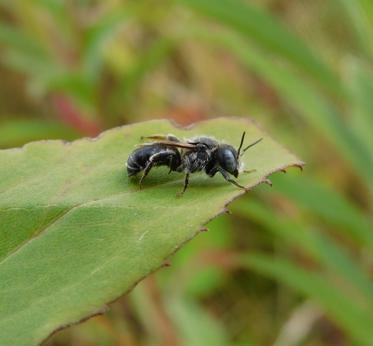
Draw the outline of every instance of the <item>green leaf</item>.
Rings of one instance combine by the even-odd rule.
[[[242,191],[218,177],[211,179],[203,174],[191,176],[190,187],[182,198],[177,198],[176,193],[182,188],[183,176],[177,173],[167,175],[167,169],[152,170],[141,191],[136,181],[128,179],[124,170],[124,163],[142,135],[158,133],[172,133],[181,137],[189,137],[198,134],[211,135],[237,146],[243,129],[247,134],[247,143],[262,137],[264,141],[249,150],[243,159],[247,169],[256,169],[254,173],[240,175],[239,182],[249,188],[263,181],[266,176],[282,168],[302,165],[300,161],[247,120],[221,118],[203,122],[188,130],[176,128],[166,121],[153,121],[109,130],[95,140],[84,139],[69,143],[53,141],[31,143],[20,149],[0,150],[0,338],[2,345],[33,345],[39,343],[55,330],[102,311],[103,306],[131,289],[138,281],[162,266],[165,260],[183,244],[197,234],[208,221],[220,213],[231,200],[241,195]]]

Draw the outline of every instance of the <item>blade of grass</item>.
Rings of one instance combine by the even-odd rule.
[[[350,59],[347,63],[346,71],[348,83],[351,108],[349,122],[352,130],[362,141],[372,154],[373,152],[373,142],[372,138],[373,128],[373,101],[372,97],[373,93],[373,72],[369,65],[363,61],[356,59]]]
[[[212,345],[220,346],[229,345],[228,339],[225,333],[225,328],[215,319],[211,316],[200,306],[193,299],[187,299],[175,298],[170,300],[168,306],[168,310],[184,341],[185,345],[201,346]]]
[[[64,73],[60,73],[56,75],[48,81],[48,90],[60,93],[61,92],[66,95],[73,97],[76,102],[85,109],[87,114],[95,114],[95,106],[97,99],[95,91],[95,85],[87,80],[83,74],[79,73],[65,71]]]
[[[359,241],[359,244],[373,249],[373,242],[372,221],[355,205],[335,190],[316,180],[304,175],[296,175],[291,173],[291,178],[284,176],[273,177],[274,189],[279,192],[284,196],[292,201],[299,207],[304,209],[321,218],[330,224],[336,227],[341,231],[347,232],[347,235]]]
[[[363,52],[369,56],[372,56],[373,51],[370,38],[373,33],[373,27],[371,26],[367,17],[367,7],[368,3],[363,0],[352,1],[348,0],[334,0],[337,4],[343,8],[346,14],[350,18],[349,25],[353,28],[355,32],[355,36]],[[373,10],[372,6],[370,5],[370,10]]]
[[[103,61],[104,49],[109,40],[113,38],[116,32],[125,24],[127,24],[128,14],[122,10],[107,14],[87,31],[85,35],[85,39],[83,47],[83,59],[82,65],[84,74],[89,81],[94,82],[99,77]]]
[[[356,343],[360,345],[369,345],[373,337],[373,331],[372,317],[370,313],[359,308],[354,301],[349,299],[345,296],[322,276],[320,274],[303,269],[287,260],[256,254],[241,257],[242,264],[260,273],[271,277],[279,281],[288,285],[308,297],[318,302],[325,310],[328,315],[342,326],[351,336]]]
[[[221,46],[235,54],[249,69],[254,71],[274,87],[277,91],[290,105],[294,107],[301,116],[339,149],[340,154],[344,156],[355,168],[357,172],[367,182],[367,186],[373,190],[371,179],[373,175],[373,162],[372,155],[344,122],[341,115],[336,108],[305,80],[298,77],[295,72],[283,65],[276,64],[273,60],[248,45],[246,41],[241,38],[237,35],[227,32],[220,32],[219,35],[213,35],[205,31],[195,29],[193,36],[206,41]]]
[[[305,227],[302,223],[293,221],[289,218],[281,217],[258,202],[250,201],[244,201],[246,202],[237,204],[234,210],[242,216],[258,222],[264,226],[276,236],[283,240],[284,242],[304,251],[310,255],[324,267],[329,269],[332,276],[338,275],[348,284],[348,288],[354,288],[355,293],[362,294],[366,296],[365,303],[368,299],[369,304],[373,305],[373,285],[368,277],[358,264],[349,257],[346,252],[329,237],[323,235],[315,229]]]
[[[366,17],[369,24],[373,31],[373,2],[370,0],[357,0],[357,1],[360,5],[361,8],[363,12]]]
[[[47,54],[43,47],[36,42],[34,38],[30,37],[24,32],[20,29],[8,24],[4,23],[0,23],[0,43],[6,46],[6,47],[10,47],[22,54],[29,56],[40,59],[46,59]]]
[[[179,336],[175,332],[174,324],[170,320],[168,315],[164,306],[163,300],[157,287],[152,282],[153,278],[150,278],[144,282],[139,284],[136,289],[131,292],[129,296],[132,308],[134,311],[144,330],[147,340],[144,344],[154,343],[156,345],[168,345],[179,344]]]
[[[58,65],[51,57],[47,51],[37,41],[34,37],[29,36],[23,31],[8,24],[0,23],[0,44],[4,47],[0,58],[3,63],[19,72],[27,74],[35,78],[36,84],[45,85],[56,76],[62,72],[62,67]]]
[[[168,57],[170,52],[175,46],[176,42],[166,38],[161,38],[153,42],[146,52],[140,55],[140,57],[117,88],[113,96],[113,100],[109,103],[113,104],[116,110],[121,109],[125,105],[129,105],[132,101],[142,82],[146,77]]]
[[[203,15],[207,16],[232,29],[250,39],[260,46],[269,50],[270,54],[275,54],[279,57],[291,62],[305,72],[310,76],[337,94],[341,94],[342,90],[338,79],[334,73],[304,44],[302,40],[292,33],[289,29],[273,16],[246,2],[238,0],[221,0],[217,1],[203,0],[179,0],[184,4],[191,7]]]
[[[202,299],[213,295],[216,290],[224,285],[227,279],[226,270],[223,265],[218,264],[214,266],[215,261],[208,257],[210,254],[218,253],[222,254],[224,250],[227,251],[232,243],[231,237],[232,233],[226,231],[231,228],[230,220],[225,216],[221,216],[214,220],[207,225],[209,231],[202,237],[197,237],[194,242],[189,243],[173,257],[172,262],[173,271],[166,271],[158,273],[158,278],[162,281],[163,285],[171,286],[174,293],[183,293],[194,298]]]

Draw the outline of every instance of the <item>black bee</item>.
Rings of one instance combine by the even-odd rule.
[[[141,189],[143,180],[154,166],[168,166],[170,170],[168,172],[175,171],[181,166],[182,162],[181,151],[180,153],[179,148],[189,149],[193,149],[194,145],[183,144],[175,137],[171,135],[167,136],[151,136],[145,138],[158,139],[164,139],[153,143],[144,144],[132,152],[128,158],[126,166],[127,166],[127,173],[129,177],[133,176],[143,171],[139,184]]]
[[[239,174],[239,160],[246,150],[262,140],[262,138],[249,145],[241,151],[244,141],[245,135],[244,131],[237,151],[233,146],[219,142],[211,137],[196,137],[182,143],[177,137],[171,135],[163,136],[158,135],[145,137],[157,141],[149,144],[145,144],[133,152],[128,159],[127,164],[127,168],[128,176],[132,176],[143,170],[144,172],[140,180],[140,187],[143,180],[153,166],[165,165],[169,167],[170,171],[185,172],[184,186],[181,194],[183,194],[188,186],[190,174],[204,170],[206,174],[212,177],[220,171],[224,179],[240,188],[244,188],[229,176],[232,175],[237,178]]]
[[[245,187],[239,184],[229,176],[232,175],[237,178],[239,174],[240,158],[246,151],[248,149],[262,140],[262,138],[249,145],[243,149],[241,155],[241,150],[244,142],[245,132],[243,132],[238,150],[236,150],[233,146],[224,143],[220,143],[216,140],[210,137],[197,137],[187,141],[188,144],[192,144],[196,146],[196,150],[186,151],[182,158],[182,162],[183,170],[186,174],[182,193],[184,193],[188,185],[190,172],[191,173],[204,170],[208,176],[213,177],[216,173],[220,172],[225,180],[240,188],[246,189]],[[253,171],[244,171],[248,173]],[[180,172],[180,167],[178,169]]]

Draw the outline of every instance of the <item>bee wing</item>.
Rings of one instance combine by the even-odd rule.
[[[156,134],[154,135],[147,136],[143,136],[142,135],[141,140],[148,139],[156,141],[168,141],[177,142],[181,142],[177,137],[171,134],[163,135]]]
[[[168,140],[168,135],[161,135],[155,134],[157,135],[143,136],[142,135],[141,140],[148,139],[159,141],[166,140]]]
[[[147,146],[155,144],[153,143],[162,144],[166,146],[188,149],[195,149],[196,147],[196,145],[182,142],[177,142],[166,140],[158,140],[158,141],[151,143],[143,143],[138,145],[141,146]]]

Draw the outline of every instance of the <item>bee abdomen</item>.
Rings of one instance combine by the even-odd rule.
[[[128,177],[129,176],[131,176],[135,175],[144,169],[144,167],[137,162],[136,157],[136,156],[132,154],[129,157],[126,164]]]

